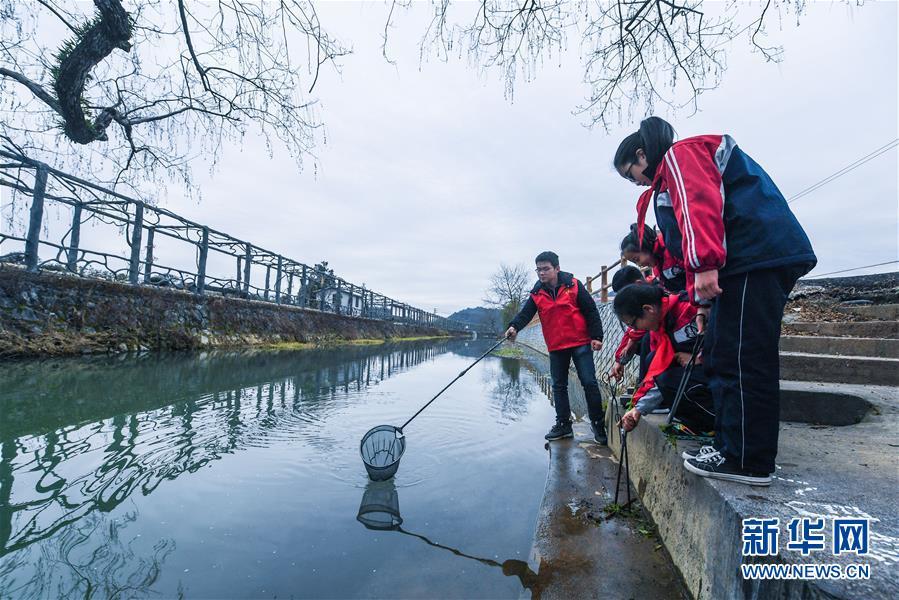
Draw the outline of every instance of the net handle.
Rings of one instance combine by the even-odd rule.
[[[405,427],[441,395],[446,390],[478,363],[503,343],[507,337],[503,337],[495,344],[470,365],[460,373],[433,397],[413,415],[401,426],[397,429],[401,434]]]
[[[686,387],[691,376],[698,355],[703,345],[704,333],[698,333],[696,337],[689,362],[685,367],[670,411],[666,419],[666,425],[670,425],[675,417],[675,414],[686,391]]]

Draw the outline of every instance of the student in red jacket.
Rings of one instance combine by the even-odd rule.
[[[609,376],[614,379],[619,380],[623,377],[624,368],[636,355],[640,355],[639,379],[642,380],[649,364],[649,340],[644,331],[627,327],[614,354],[614,363],[609,372]],[[643,274],[638,268],[629,265],[623,267],[616,272],[612,280],[612,291],[616,294],[629,285],[636,283],[646,283]]]
[[[781,321],[786,300],[796,281],[816,265],[816,257],[805,233],[770,176],[727,135],[700,135],[675,142],[672,125],[655,116],[642,121],[638,131],[624,138],[615,154],[614,165],[620,176],[648,188],[638,203],[638,231],[642,230],[647,209],[652,206],[658,224],[672,253],[677,249],[685,267],[687,289],[691,302],[711,304],[705,340],[705,366],[716,407],[715,439],[713,448],[702,448],[685,458],[684,467],[697,475],[756,485],[769,485],[775,468],[779,423],[779,342]]]
[[[602,399],[595,371],[593,352],[602,349],[603,330],[600,316],[595,302],[581,282],[574,278],[572,274],[560,271],[558,254],[547,251],[539,254],[535,260],[538,279],[522,309],[511,322],[505,336],[514,340],[518,332],[528,324],[535,314],[539,314],[544,338],[549,351],[553,396],[556,413],[556,423],[545,436],[547,440],[555,440],[573,436],[568,389],[569,366],[573,360],[581,384],[584,388],[587,406],[595,441],[603,446],[608,442],[603,420]]]
[[[686,289],[686,282],[683,261],[668,250],[662,234],[643,224],[642,237],[635,222],[631,227],[630,232],[625,236],[620,245],[622,256],[629,261],[643,267],[648,267],[652,269],[653,278],[661,283],[669,292],[676,293]]]
[[[649,332],[650,345],[653,355],[650,365],[632,399],[632,407],[622,418],[622,427],[628,431],[632,430],[643,416],[664,405],[671,406],[696,340],[697,333],[696,320],[698,309],[686,300],[685,294],[668,294],[661,286],[636,283],[626,287],[616,294],[613,305],[616,314],[630,329]],[[714,425],[714,413],[707,380],[700,369],[694,369],[685,387],[685,391],[674,418],[695,433],[711,431]],[[649,394],[655,387],[659,392]]]

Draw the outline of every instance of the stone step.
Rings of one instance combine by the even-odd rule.
[[[896,321],[899,317],[899,304],[877,304],[873,305],[845,306],[840,306],[835,310],[848,314],[853,314],[865,317],[874,320],[889,320]]]
[[[899,359],[862,356],[847,356],[781,351],[780,356],[781,379],[792,381],[811,381],[873,385],[899,386]]]
[[[861,356],[898,359],[899,355],[899,339],[869,338],[810,336],[781,336],[780,348],[781,352],[798,352],[847,356]]]
[[[899,322],[893,321],[868,321],[864,322],[797,322],[784,324],[794,332],[814,334],[822,336],[843,336],[869,338],[880,338],[899,339]]]

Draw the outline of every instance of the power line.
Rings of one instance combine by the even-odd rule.
[[[818,278],[836,274],[859,270],[892,264],[899,263],[899,259],[871,265],[858,267],[836,271],[823,274],[816,275],[813,277]]]
[[[899,138],[897,138],[859,159],[827,177],[808,187],[788,199],[789,204],[811,193],[871,160],[895,147],[899,144]]]

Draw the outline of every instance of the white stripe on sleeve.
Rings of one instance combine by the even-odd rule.
[[[692,224],[689,211],[689,203],[683,180],[673,149],[666,153],[665,158],[673,177],[679,194],[681,198],[681,204],[684,217],[684,236],[687,241],[688,261],[694,269],[698,269],[700,265],[696,251],[695,244],[695,235]]]

